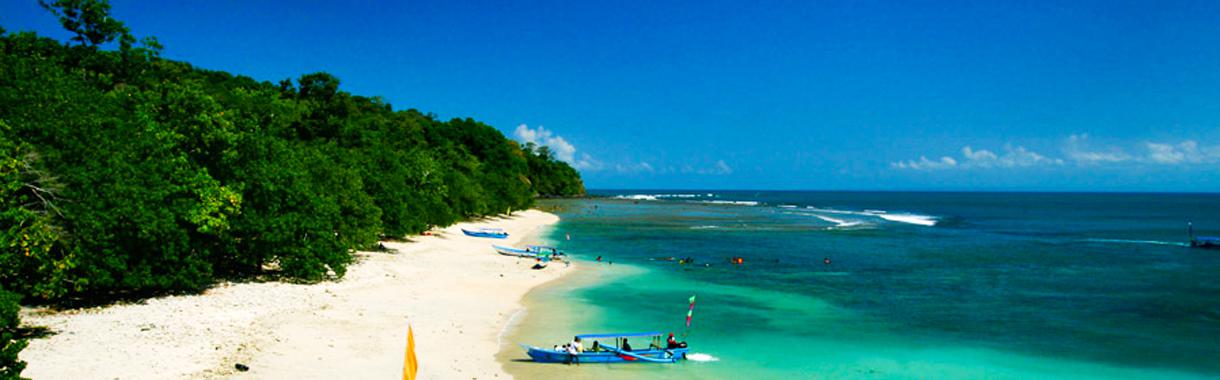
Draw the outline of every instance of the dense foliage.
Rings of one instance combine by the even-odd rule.
[[[19,359],[19,352],[26,347],[27,341],[19,336],[19,331],[20,326],[19,315],[18,295],[0,289],[0,380],[15,379],[21,379],[20,374],[27,364]]]
[[[153,38],[137,43],[125,26],[108,17],[109,5],[100,0],[62,0],[44,4],[77,38],[66,44],[29,33],[0,34],[0,286],[30,299],[48,301],[104,295],[202,289],[220,277],[272,273],[290,280],[312,281],[343,275],[353,250],[368,246],[385,237],[397,237],[468,218],[528,208],[537,196],[583,195],[579,173],[541,148],[519,146],[492,127],[470,119],[443,120],[414,110],[397,111],[379,98],[354,95],[340,90],[340,80],[326,73],[305,74],[296,81],[264,82],[159,58],[160,47]]]

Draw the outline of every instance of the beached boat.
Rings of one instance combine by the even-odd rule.
[[[688,347],[670,348],[665,348],[666,343],[661,332],[646,332],[644,333],[614,334],[592,334],[578,335],[584,345],[590,345],[581,353],[573,355],[562,348],[544,348],[526,345],[521,345],[533,361],[544,363],[672,363],[686,359]],[[647,338],[650,343],[647,348],[628,351],[620,349],[622,342],[630,338]],[[600,343],[603,339],[607,343]]]
[[[491,245],[495,251],[502,255],[516,257],[525,257],[529,258],[546,257],[559,258],[566,257],[566,254],[561,251],[556,247],[552,246],[538,245],[529,245],[524,249],[495,245]]]
[[[506,238],[509,234],[501,229],[497,228],[479,228],[472,230],[462,228],[461,230],[465,235],[474,237],[491,238],[502,239]]]

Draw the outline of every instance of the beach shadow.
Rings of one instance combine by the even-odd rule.
[[[54,331],[47,327],[43,326],[30,326],[26,327],[21,327],[15,330],[14,339],[40,339],[50,337],[58,334],[58,332]]]
[[[172,296],[200,294],[208,289],[213,288],[216,284],[202,289],[168,290],[115,290],[84,292],[71,297],[49,301],[34,299],[21,303],[26,306],[39,307],[45,307],[51,310],[60,311],[125,304],[145,304],[147,300],[157,298]]]

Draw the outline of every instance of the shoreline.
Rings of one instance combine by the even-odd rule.
[[[572,335],[580,333],[596,333],[604,331],[582,331],[579,326],[586,324],[578,315],[598,312],[600,306],[574,295],[583,290],[626,279],[644,275],[647,269],[630,264],[616,264],[612,266],[588,261],[581,261],[578,268],[543,286],[532,288],[522,299],[524,313],[507,331],[506,338],[508,345],[497,355],[497,359],[503,366],[504,372],[515,378],[551,378],[598,379],[614,374],[601,371],[581,370],[579,366],[569,366],[546,363],[533,363],[517,344],[521,343],[533,345],[562,344],[570,340]]]
[[[414,331],[420,378],[512,378],[499,360],[506,334],[511,334],[514,315],[526,313],[523,298],[535,288],[573,272],[578,265],[552,265],[545,270],[531,270],[532,261],[497,255],[490,244],[518,245],[539,240],[560,219],[553,214],[531,209],[507,216],[461,223],[437,230],[430,236],[412,236],[408,242],[384,242],[395,253],[358,252],[344,279],[307,285],[272,282],[260,283],[222,283],[197,295],[157,297],[134,303],[60,311],[38,308],[22,308],[23,325],[48,327],[53,335],[32,340],[20,357],[29,364],[23,375],[32,378],[379,378],[401,374],[408,323]],[[501,226],[511,234],[505,241],[464,237],[459,228]],[[238,362],[249,367],[248,373],[235,370]]]

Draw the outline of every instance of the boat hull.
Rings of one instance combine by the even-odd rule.
[[[476,231],[472,231],[464,229],[460,229],[464,234],[468,236],[484,238],[503,239],[507,238],[508,233],[504,232],[492,232]]]
[[[537,253],[515,248],[493,245],[493,249],[498,253],[502,255],[515,257],[536,258],[538,257]]]
[[[666,350],[653,349],[630,352],[631,356],[611,351],[585,352],[578,354],[575,361],[581,364],[596,363],[673,363],[686,358],[688,348],[677,348]],[[572,362],[572,356],[568,352],[529,346],[524,346],[531,359],[536,362],[545,363],[567,363]]]
[[[1191,241],[1191,248],[1210,249],[1220,249],[1220,242],[1208,241],[1202,241],[1204,242],[1196,241]]]

